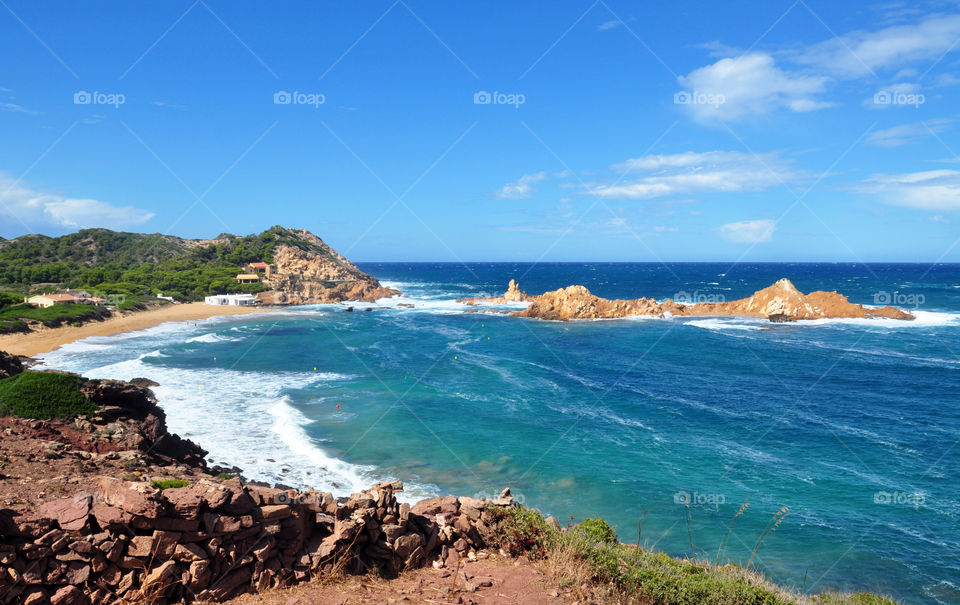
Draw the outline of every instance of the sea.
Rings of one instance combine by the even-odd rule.
[[[204,446],[211,464],[240,468],[248,479],[348,495],[383,479],[401,479],[408,502],[434,495],[492,496],[509,486],[516,499],[566,524],[600,516],[615,526],[619,539],[674,555],[753,566],[776,582],[804,592],[875,590],[907,603],[960,603],[960,265],[877,264],[587,263],[367,263],[359,266],[404,295],[379,302],[287,307],[275,313],[164,324],[137,332],[85,339],[42,357],[43,365],[99,378],[150,378],[171,430]],[[736,317],[658,318],[557,322],[467,311],[457,298],[501,294],[511,278],[531,294],[579,283],[605,298],[653,297],[715,302],[745,297],[785,276],[802,291],[835,290],[862,304],[909,308],[916,320],[842,319],[778,324]],[[518,310],[521,303],[484,309]]]

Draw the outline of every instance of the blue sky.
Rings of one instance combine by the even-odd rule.
[[[960,5],[953,2],[863,4],[858,2],[642,3],[607,0],[567,2],[235,2],[191,0],[154,3],[0,0],[0,237],[36,232],[56,235],[89,226],[196,237],[258,232],[274,224],[309,228],[353,260],[541,260],[960,261],[960,149],[957,94],[960,90]]]

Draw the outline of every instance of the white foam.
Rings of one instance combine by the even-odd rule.
[[[915,316],[915,320],[902,320],[886,318],[836,318],[799,321],[791,325],[823,326],[838,325],[861,326],[886,329],[922,328],[940,327],[954,325],[960,325],[960,314],[956,313],[927,311],[909,310]]]
[[[731,330],[738,331],[754,331],[764,329],[764,325],[753,323],[741,323],[741,321],[712,318],[696,320],[686,322],[687,325],[703,328],[716,331],[727,331]]]
[[[153,390],[166,413],[169,430],[198,443],[210,452],[209,463],[242,468],[245,478],[272,483],[280,483],[300,488],[310,487],[339,494],[355,492],[388,478],[374,474],[373,467],[351,464],[327,455],[303,429],[308,420],[292,406],[282,390],[286,388],[304,388],[315,383],[352,380],[352,376],[321,372],[252,372],[215,368],[184,369],[143,363],[143,359],[159,353],[153,350],[136,358],[94,368],[82,373],[89,378],[128,379],[133,376],[146,376],[159,383]],[[413,486],[409,497],[424,495]]]

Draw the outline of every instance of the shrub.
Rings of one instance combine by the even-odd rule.
[[[577,526],[577,530],[584,534],[590,540],[597,543],[617,543],[617,537],[613,528],[604,520],[600,518],[586,518]]]
[[[91,414],[98,407],[78,390],[86,380],[76,375],[34,371],[26,371],[16,375],[0,380],[0,414],[12,414],[21,418],[36,419],[68,418],[81,414]]]
[[[191,482],[178,479],[163,479],[161,480],[155,480],[151,482],[152,486],[160,490],[179,488],[188,486]]]
[[[547,555],[549,545],[554,538],[557,532],[546,524],[544,517],[537,510],[525,508],[503,508],[492,506],[486,510],[495,518],[495,526],[493,539],[512,556],[525,555],[533,559],[539,559]]]

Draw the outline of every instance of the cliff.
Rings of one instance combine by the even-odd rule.
[[[382,287],[374,277],[363,272],[347,259],[328,246],[317,236],[305,230],[296,231],[287,231],[309,245],[302,247],[281,244],[273,251],[273,263],[275,268],[262,282],[271,290],[258,294],[258,298],[266,304],[311,304],[346,301],[371,301],[400,294],[397,290]]]
[[[689,304],[667,300],[661,303],[651,298],[640,298],[629,300],[611,300],[596,296],[583,286],[572,286],[535,296],[526,296],[512,280],[504,297],[461,299],[466,304],[498,304],[518,300],[531,303],[526,309],[512,314],[516,316],[555,320],[612,318],[636,316],[733,316],[769,318],[779,321],[807,320],[831,318],[887,318],[910,321],[915,317],[908,312],[889,306],[878,309],[867,308],[862,305],[852,303],[844,296],[836,292],[815,291],[808,294],[801,293],[789,280],[784,278],[744,299],[732,301]]]

